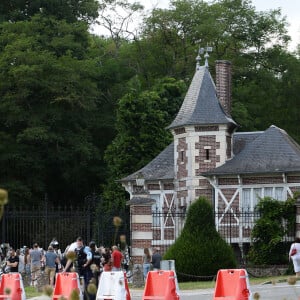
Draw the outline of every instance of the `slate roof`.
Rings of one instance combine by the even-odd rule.
[[[223,175],[246,174],[262,174],[271,173],[294,172],[300,172],[300,146],[283,130],[273,125],[265,131],[251,132],[234,133],[233,138],[233,147],[234,157],[219,167],[202,174],[204,176]],[[141,172],[146,180],[172,180],[175,178],[174,167],[174,143],[172,143],[149,163],[144,167],[136,172],[122,179],[121,181],[131,181],[136,179],[137,174]]]
[[[246,147],[254,140],[260,135],[264,132],[262,131],[257,131],[255,132],[235,132],[233,135],[233,154],[236,155],[239,153]]]
[[[210,171],[200,174],[205,176],[218,175],[243,174],[262,174],[271,173],[294,172],[300,172],[300,146],[283,130],[273,125],[265,131],[260,133],[254,133],[251,137],[251,134],[243,134],[239,137],[241,142],[243,137],[247,137],[244,144],[244,148],[237,153],[233,158],[222,165]]]
[[[273,125],[264,132],[233,133],[233,158],[229,160],[219,167],[202,174],[204,176],[223,175],[246,174],[258,174],[290,172],[300,172],[300,146],[283,130]],[[189,125],[198,125],[229,124],[233,126],[237,126],[230,116],[226,115],[216,95],[216,89],[214,83],[207,67],[203,65],[197,69],[179,112],[174,120],[168,128],[171,129]],[[146,181],[169,180],[173,181],[175,177],[174,164],[174,143],[172,143],[143,168],[120,180],[121,182],[134,181],[140,172]]]
[[[163,150],[163,151],[144,167],[141,169],[122,179],[119,181],[131,181],[136,179],[137,175],[141,173],[145,180],[173,180],[175,175],[174,172],[174,144],[173,142]]]
[[[226,115],[216,95],[216,88],[212,78],[208,69],[206,66],[200,66],[195,73],[182,105],[175,119],[167,128],[171,129],[188,125],[199,125],[226,124],[230,123],[236,126],[236,124],[231,117]]]

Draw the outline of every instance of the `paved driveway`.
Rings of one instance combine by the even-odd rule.
[[[290,285],[285,282],[283,283],[272,284],[254,285],[250,287],[252,294],[257,293],[261,296],[259,299],[264,300],[300,300],[300,283],[295,285]],[[214,289],[202,289],[198,290],[180,290],[180,300],[213,300]],[[132,300],[141,300],[143,295],[143,290],[138,290],[130,289],[131,297]]]

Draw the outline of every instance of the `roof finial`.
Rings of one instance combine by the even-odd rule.
[[[209,56],[208,52],[212,52],[212,47],[207,46],[204,48],[200,48],[199,46],[198,54],[196,58],[196,70],[199,70],[200,66],[201,55],[205,52],[204,56],[205,60],[205,67],[208,67],[208,60]]]
[[[196,70],[199,70],[200,66],[201,55],[204,53],[204,48],[200,48],[199,46],[198,54],[196,58]]]
[[[204,56],[205,60],[205,67],[209,68],[208,67],[208,60],[209,56],[208,52],[212,52],[212,47],[206,46],[205,50],[206,52]]]

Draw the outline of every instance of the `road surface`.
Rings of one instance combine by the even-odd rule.
[[[267,284],[255,285],[249,287],[253,296],[256,292],[260,295],[259,299],[264,300],[296,300],[300,299],[300,282],[294,285],[290,285],[286,282],[281,283],[271,284]],[[198,290],[189,290],[179,291],[180,295],[180,300],[213,300],[214,289],[200,289]],[[130,289],[131,296],[131,300],[141,300],[143,295],[143,290]]]

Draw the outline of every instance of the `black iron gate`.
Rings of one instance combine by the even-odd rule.
[[[59,242],[61,249],[65,249],[65,247],[74,241],[80,235],[87,243],[93,239],[99,245],[110,247],[114,243],[118,244],[120,235],[125,235],[128,242],[130,241],[129,233],[129,213],[125,209],[117,211],[117,215],[113,211],[104,213],[98,210],[100,200],[102,199],[98,196],[94,194],[85,198],[85,207],[54,207],[48,204],[46,198],[40,206],[28,208],[22,207],[15,207],[7,205],[2,219],[0,225],[1,243],[7,243],[16,248],[27,246],[31,247],[33,243],[37,242],[43,249],[47,248],[51,240],[55,237]],[[117,227],[113,225],[113,219],[116,215],[123,220],[121,226]]]

